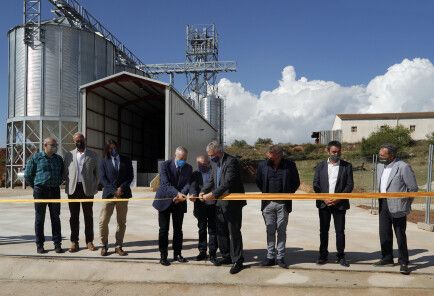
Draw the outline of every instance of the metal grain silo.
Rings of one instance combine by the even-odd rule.
[[[52,136],[58,139],[60,155],[74,148],[72,136],[79,128],[81,108],[79,98],[79,86],[84,84],[113,74],[115,70],[115,49],[112,43],[96,33],[71,27],[65,19],[58,19],[45,22],[41,24],[42,42],[37,45],[30,46],[24,43],[24,26],[18,26],[8,31],[9,51],[9,87],[7,133],[7,186],[13,186],[17,179],[17,174],[24,166],[30,155],[36,151],[42,149],[42,142],[45,137]]]
[[[223,143],[224,118],[224,102],[221,98],[211,94],[208,96],[201,99],[200,106],[200,110],[201,114],[205,117],[218,132],[220,142]]]

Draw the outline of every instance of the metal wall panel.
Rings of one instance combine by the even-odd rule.
[[[102,131],[104,130],[104,117],[101,115],[94,112],[90,110],[88,110],[87,113],[87,127],[95,130]]]
[[[205,153],[206,145],[211,141],[217,139],[217,131],[200,115],[196,111],[193,107],[175,92],[171,90],[172,91],[167,92],[169,95],[169,108],[165,108],[171,113],[165,115],[169,117],[169,125],[168,134],[169,142],[165,145],[169,145],[167,151],[166,158],[169,158],[177,147],[181,145],[186,147],[189,151],[188,158],[188,162],[194,166],[196,156],[202,153]]]
[[[9,32],[9,66],[8,64],[9,70],[9,90],[8,95],[9,93],[8,114],[8,118],[10,118],[14,116],[15,89],[15,59],[16,55],[15,46],[15,42],[16,30]]]
[[[15,63],[15,74],[16,72],[15,79],[15,116],[24,116],[24,112],[25,96],[26,68],[26,47],[23,41],[24,35],[24,28],[19,28],[16,32],[16,40]]]
[[[95,38],[94,34],[87,32],[83,31],[80,35],[80,66],[81,70],[80,77],[80,85],[82,85],[90,82],[96,80],[95,73],[95,50],[94,48]]]
[[[95,47],[96,73],[96,79],[100,79],[107,76],[107,42],[102,39],[96,37],[95,42]]]
[[[113,44],[109,42],[107,42],[107,76],[114,74],[115,68],[114,69],[115,61],[115,50]]]
[[[27,47],[28,53],[28,65],[27,88],[27,116],[37,116],[41,115],[41,111],[42,79],[42,46],[33,47]]]
[[[117,121],[106,117],[105,120],[105,132],[114,135],[118,136],[118,123]]]
[[[61,116],[78,116],[78,107],[79,89],[78,80],[79,71],[78,73],[79,53],[79,35],[80,31],[65,27],[62,31],[62,70],[61,75],[62,79],[61,90],[62,94],[61,99]]]
[[[118,108],[116,104],[112,103],[109,101],[105,101],[105,115],[106,115],[112,118],[117,118],[118,116]]]
[[[104,134],[101,132],[96,131],[88,129],[86,133],[87,135],[86,142],[87,140],[87,145],[93,148],[102,149],[103,149],[104,145]]]
[[[95,111],[102,114],[104,111],[104,100],[100,97],[92,93],[88,93],[87,95],[87,99],[86,104],[87,102],[87,108],[91,110]]]
[[[49,116],[60,116],[60,100],[61,96],[60,85],[60,71],[61,63],[60,65],[61,54],[60,49],[62,37],[60,28],[56,26],[45,26],[45,31],[44,54],[45,58],[44,79],[44,115]]]

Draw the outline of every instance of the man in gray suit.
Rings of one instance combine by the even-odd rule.
[[[397,240],[398,248],[398,261],[400,265],[400,272],[405,275],[410,273],[408,268],[409,258],[407,245],[406,232],[407,216],[410,212],[413,198],[380,198],[379,203],[379,231],[381,247],[382,259],[375,263],[374,266],[394,266],[393,253],[393,235],[392,226]],[[379,190],[381,193],[390,192],[417,192],[418,188],[415,175],[410,165],[396,158],[397,149],[394,145],[386,144],[381,146],[379,153],[379,163],[377,169],[377,184],[379,184]]]
[[[98,183],[99,179],[98,160],[96,153],[86,148],[86,143],[84,135],[80,133],[76,133],[72,138],[77,148],[65,154],[65,170],[64,174],[66,180],[65,191],[69,199],[87,199],[92,198],[98,191]],[[89,250],[95,251],[96,249],[93,243],[94,236],[93,225],[93,202],[73,202],[68,204],[70,210],[71,246],[68,252],[77,252],[79,249],[79,225],[80,203],[83,209],[85,228],[85,233],[86,245]]]

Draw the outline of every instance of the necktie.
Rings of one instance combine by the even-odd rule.
[[[117,172],[119,169],[119,161],[117,157],[114,157],[115,169]]]

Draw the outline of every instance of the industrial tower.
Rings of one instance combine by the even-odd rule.
[[[218,35],[214,23],[207,25],[187,25],[186,30],[186,63],[152,64],[143,65],[143,68],[147,73],[157,75],[162,74],[166,74],[170,75],[170,83],[173,84],[174,78],[174,74],[186,74],[187,78],[186,86],[183,91],[183,94],[187,99],[219,132],[219,139],[223,144],[224,124],[224,103],[223,99],[219,97],[217,85],[216,81],[218,72],[232,72],[237,70],[236,63],[232,61],[227,62],[219,61]]]

